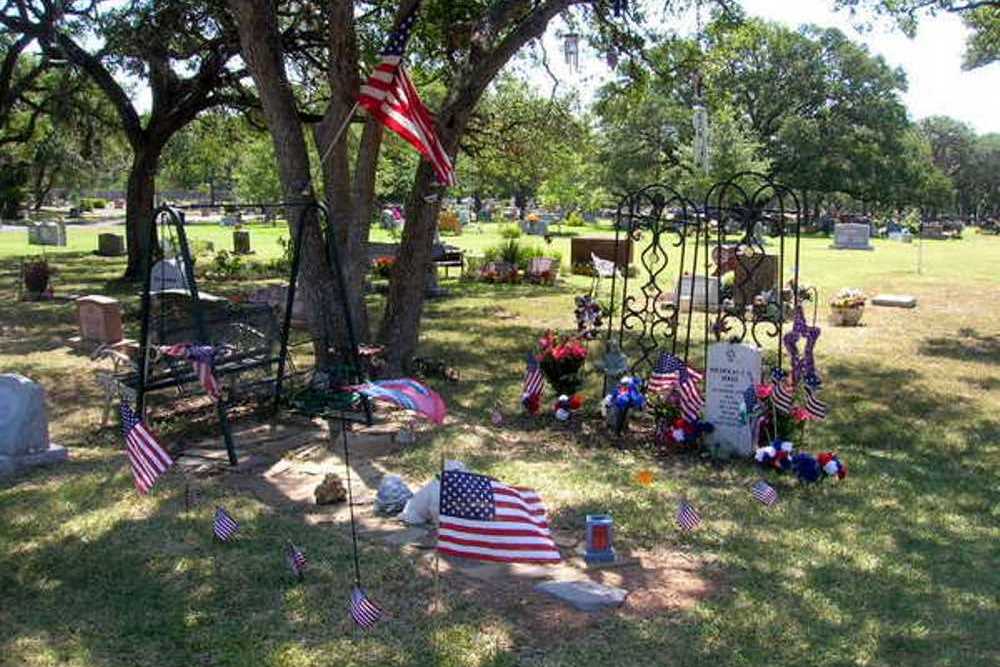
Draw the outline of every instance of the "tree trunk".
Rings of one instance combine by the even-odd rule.
[[[416,351],[426,287],[426,273],[430,269],[435,227],[440,205],[439,197],[432,202],[425,201],[424,196],[430,193],[435,174],[429,162],[422,160],[419,165],[413,187],[405,207],[406,224],[404,228],[397,261],[392,270],[389,292],[378,340],[386,346],[385,360],[390,374],[395,374],[403,370]]]
[[[127,182],[126,197],[126,227],[128,260],[124,278],[128,280],[137,280],[142,278],[144,249],[150,241],[151,233],[155,243],[155,229],[150,231],[154,223],[153,216],[155,193],[155,176],[160,155],[162,148],[148,145],[134,148],[134,155]]]

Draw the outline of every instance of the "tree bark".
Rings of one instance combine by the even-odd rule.
[[[144,251],[151,238],[155,239],[156,229],[151,230],[154,224],[153,215],[155,199],[155,177],[162,148],[148,147],[135,150],[127,182],[126,193],[126,229],[128,258],[124,278],[128,280],[135,280],[142,277]]]

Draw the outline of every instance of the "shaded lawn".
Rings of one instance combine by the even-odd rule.
[[[437,383],[458,423],[432,431],[398,457],[398,470],[417,479],[432,474],[442,453],[485,472],[541,489],[557,528],[578,530],[587,512],[612,511],[620,547],[682,549],[716,558],[714,576],[726,586],[694,608],[643,620],[612,614],[583,635],[555,627],[532,632],[453,580],[445,581],[446,614],[427,614],[434,584],[427,566],[367,540],[364,544],[368,587],[395,616],[368,636],[354,633],[343,609],[350,581],[349,538],[341,526],[304,526],[299,513],[209,483],[204,501],[191,513],[183,512],[183,481],[170,475],[151,498],[137,499],[125,470],[115,429],[98,430],[97,394],[86,358],[69,352],[59,341],[74,332],[72,305],[0,303],[0,367],[37,377],[49,391],[55,439],[73,448],[73,462],[0,483],[0,665],[251,664],[278,665],[651,665],[989,665],[997,663],[1000,575],[995,568],[1000,521],[1000,326],[999,238],[971,236],[960,242],[926,242],[924,276],[915,275],[916,247],[876,242],[876,253],[831,252],[821,238],[805,242],[803,279],[819,286],[824,299],[841,286],[917,294],[917,311],[869,308],[861,329],[825,328],[817,349],[832,417],[807,433],[807,450],[837,449],[851,468],[847,483],[802,490],[787,478],[768,476],[783,498],[771,512],[749,501],[748,487],[761,473],[742,463],[718,468],[683,455],[657,462],[641,451],[620,452],[543,420],[510,417],[504,430],[513,442],[495,440],[468,426],[489,427],[488,412],[495,401],[516,405],[523,354],[541,328],[572,325],[571,293],[583,292],[590,281],[576,277],[565,288],[499,287],[450,282],[454,297],[428,303],[422,352],[445,359],[463,372],[459,385]],[[69,254],[60,263],[64,288],[81,293],[108,290],[134,304],[133,288],[113,282],[121,262]],[[222,548],[208,540],[211,511],[222,501],[244,522],[244,538]],[[316,567],[304,586],[291,585],[284,574],[280,546],[286,536],[304,547]],[[705,517],[705,529],[683,538],[673,526],[674,503],[685,492]],[[643,466],[659,470],[651,488],[639,488],[630,479]],[[593,408],[599,378],[591,375],[586,391]],[[237,291],[239,284],[207,284],[218,293]],[[1,265],[5,288],[12,274],[10,260]]]

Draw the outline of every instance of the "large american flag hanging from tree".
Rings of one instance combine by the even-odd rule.
[[[145,426],[140,419],[126,403],[121,403],[120,412],[122,423],[122,429],[126,444],[126,452],[134,476],[136,489],[143,494],[147,494],[155,483],[158,477],[166,471],[172,465],[173,461],[154,436]]]
[[[407,16],[403,18],[397,30],[391,33],[377,65],[365,84],[361,86],[358,102],[374,118],[408,142],[431,163],[439,183],[450,186],[456,183],[454,168],[437,135],[431,115],[422,102],[402,63],[404,52],[416,19],[416,13],[420,3],[418,1]]]
[[[547,521],[545,508],[536,492],[526,488],[509,486],[486,476],[459,471],[442,471],[440,496],[440,521],[437,547],[439,552],[448,555],[488,561],[537,563],[553,563],[561,561],[560,553],[551,536]]]

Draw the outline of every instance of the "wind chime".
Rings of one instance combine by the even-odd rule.
[[[702,28],[701,13],[701,1],[696,4],[697,40],[699,55],[699,66],[693,77],[694,96],[693,119],[694,138],[693,143],[693,158],[696,167],[702,170],[706,175],[710,170],[709,140],[710,142],[708,115],[703,96],[703,78],[700,66],[704,52],[703,47],[703,39],[704,33]]]
[[[565,61],[572,71],[579,72],[579,34],[572,32],[565,35],[563,44]]]

